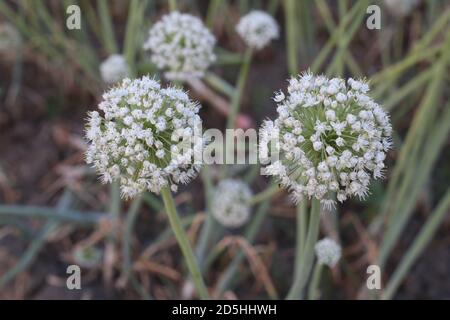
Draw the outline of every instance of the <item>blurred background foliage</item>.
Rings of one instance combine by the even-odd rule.
[[[141,46],[151,25],[169,10],[169,2],[150,0],[111,1],[65,0],[0,0],[0,23],[12,25],[18,33],[18,43],[0,50],[0,298],[142,298],[146,299],[193,298],[193,289],[159,201],[151,193],[132,203],[120,202],[116,185],[110,187],[100,186],[94,173],[83,161],[85,145],[82,137],[86,111],[94,108],[106,87],[100,79],[99,63],[112,53],[124,54],[134,76],[149,74],[160,76]],[[264,118],[275,115],[274,103],[270,98],[275,90],[286,87],[286,79],[307,69],[330,76],[366,78],[370,81],[372,96],[391,113],[394,130],[394,150],[389,154],[387,180],[372,183],[371,195],[366,202],[350,201],[339,207],[339,212],[322,218],[322,232],[343,244],[343,262],[322,279],[322,298],[450,298],[450,242],[448,237],[450,196],[449,136],[450,122],[449,86],[450,46],[450,7],[448,1],[421,1],[407,14],[400,16],[388,8],[383,1],[229,0],[178,0],[178,10],[200,16],[218,39],[217,60],[204,79],[208,91],[186,86],[201,103],[205,127],[225,128],[227,118],[217,109],[218,99],[231,99],[236,93],[236,82],[245,49],[233,28],[240,17],[252,9],[262,9],[275,16],[282,28],[282,38],[255,55],[242,97],[241,112],[255,128]],[[284,297],[292,281],[295,240],[295,211],[286,194],[278,193],[269,198],[260,196],[268,182],[251,166],[232,166],[229,174],[242,177],[252,184],[256,197],[252,220],[243,230],[231,231],[215,226],[216,232],[198,252],[208,252],[201,265],[208,286],[215,297],[236,298],[265,298]],[[218,167],[204,169],[202,177],[178,193],[175,200],[183,213],[182,220],[192,241],[199,244],[208,195],[220,174]],[[374,294],[365,290],[366,266],[379,263],[383,271],[383,290]],[[68,291],[65,286],[66,266],[74,262],[84,268],[82,292]],[[82,30],[67,30],[66,25],[66,7],[72,4],[80,5],[82,17]],[[367,7],[375,3],[381,7],[381,30],[366,29]]]

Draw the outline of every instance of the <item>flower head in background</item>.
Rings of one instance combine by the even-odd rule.
[[[270,41],[279,37],[279,27],[277,23],[273,17],[263,11],[258,10],[254,10],[249,13],[241,18],[238,23],[236,27],[236,31],[245,42],[247,46],[254,49],[259,50],[268,45]]]
[[[340,245],[333,240],[329,238],[324,238],[316,243],[315,248],[316,255],[319,263],[326,265],[330,267],[334,267],[340,259],[341,255],[341,249]]]
[[[118,54],[112,54],[105,60],[101,63],[100,68],[101,77],[105,83],[112,84],[120,81],[125,78],[129,76],[130,71],[127,63],[125,59],[122,55]]]
[[[2,23],[4,24],[0,24],[0,51],[15,49],[20,45],[21,41],[21,37],[19,32],[16,28],[11,25],[7,23]]]
[[[152,62],[160,69],[165,71],[165,77],[170,80],[185,80],[191,77],[202,77],[205,71],[216,58],[213,52],[216,40],[212,33],[205,26],[200,19],[194,16],[177,12],[173,12],[165,16],[150,29],[148,38],[144,45],[144,50],[150,50]]]
[[[239,180],[232,179],[228,179],[220,182],[214,192],[212,203],[212,212],[215,218],[223,225],[227,227],[237,228],[245,224],[250,215],[252,194],[251,190],[247,184]]]
[[[401,17],[407,16],[416,6],[418,4],[419,0],[384,0],[384,3],[387,8],[394,16]]]
[[[260,145],[259,149],[261,162],[268,163],[268,143],[276,136],[278,142],[275,147],[279,157],[265,167],[264,174],[276,176],[282,185],[290,190],[295,201],[301,201],[303,197],[319,199],[328,208],[334,206],[334,195],[341,202],[352,196],[363,198],[367,195],[371,178],[382,178],[386,153],[391,148],[391,135],[392,129],[389,117],[383,109],[367,95],[369,88],[368,83],[350,78],[347,82],[339,78],[329,79],[323,76],[314,76],[308,72],[296,78],[292,78],[289,83],[287,96],[280,92],[274,99],[278,104],[278,118],[274,121],[265,121],[260,132]]]
[[[200,106],[196,103],[191,101],[184,91],[172,87],[162,88],[158,82],[147,77],[134,80],[126,79],[102,95],[104,100],[98,105],[102,114],[96,111],[90,112],[85,134],[89,144],[86,154],[86,161],[94,166],[105,184],[117,179],[120,183],[122,197],[131,198],[146,190],[157,193],[164,187],[170,186],[172,190],[176,191],[178,183],[186,183],[196,176],[199,165],[195,163],[196,154],[201,153],[203,149],[203,142],[196,130],[202,123],[198,113]]]

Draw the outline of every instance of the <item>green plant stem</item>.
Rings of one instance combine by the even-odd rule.
[[[206,22],[206,26],[210,29],[212,29],[213,28],[215,19],[219,11],[219,9],[221,9],[223,2],[223,0],[211,0],[208,7]]]
[[[416,167],[410,170],[408,178],[400,190],[397,205],[393,210],[393,214],[388,223],[389,227],[387,229],[380,248],[379,263],[380,267],[384,266],[395,244],[413,211],[415,203],[414,199],[416,199],[426,181],[437,158],[439,152],[447,137],[450,130],[450,110],[448,108],[442,118],[443,119],[431,133],[429,140],[425,143],[426,147],[423,153],[423,157]],[[403,200],[408,199],[408,201]]]
[[[314,257],[314,246],[317,241],[319,233],[321,209],[320,208],[320,201],[313,198],[311,206],[311,212],[309,216],[309,222],[308,231],[302,257],[296,261],[300,262],[295,267],[293,284],[286,298],[290,300],[301,298],[312,268]],[[300,235],[301,230],[297,230],[297,237],[301,237],[303,235]]]
[[[251,204],[254,205],[263,201],[271,198],[282,190],[282,189],[278,188],[280,187],[276,184],[272,184],[274,185],[269,185],[269,187],[253,196],[253,197],[251,200]]]
[[[206,83],[214,89],[225,95],[230,98],[234,96],[236,94],[235,89],[234,87],[224,80],[218,76],[211,72],[206,72],[204,79]]]
[[[249,48],[245,51],[243,62],[240,69],[239,76],[237,82],[235,94],[233,96],[231,102],[231,108],[228,117],[227,125],[227,129],[233,129],[235,126],[237,115],[239,111],[241,102],[242,95],[244,90],[251,62],[253,54],[253,49]]]
[[[316,0],[315,3],[323,19],[329,33],[332,35],[336,28],[331,12],[331,11],[327,3],[323,0]],[[363,73],[360,68],[353,55],[349,50],[345,50],[345,57],[344,61],[355,76],[356,75],[361,76]],[[340,13],[341,19],[346,16]]]
[[[450,188],[448,190],[443,198],[439,203],[437,207],[428,219],[426,223],[417,236],[413,243],[403,257],[399,265],[392,275],[383,292],[381,298],[384,299],[392,299],[407,273],[428,244],[437,230],[446,214],[447,214],[450,206]]]
[[[177,1],[175,0],[169,0],[169,10],[172,11],[176,11],[177,9]]]
[[[350,25],[349,29],[354,30],[356,29],[360,22],[357,15],[364,15],[367,7],[367,2],[365,1],[359,1],[354,5],[352,7],[341,21],[339,25],[336,29],[331,35],[327,42],[316,56],[310,68],[313,73],[319,72],[325,62],[328,55],[329,55],[336,43],[341,40],[340,37],[348,27]],[[353,36],[353,34],[345,33],[350,40]]]
[[[192,249],[187,236],[183,228],[179,217],[177,213],[173,198],[171,193],[169,189],[166,187],[161,190],[161,193],[168,217],[173,231],[182,252],[186,261],[187,265],[191,275],[198,294],[201,299],[208,299],[209,297],[207,290],[205,285],[199,268],[197,263]]]
[[[116,42],[114,34],[113,26],[109,9],[108,2],[107,0],[97,0],[100,16],[100,20],[102,28],[102,39],[107,50],[109,54],[115,53],[118,51]]]
[[[125,227],[123,232],[122,249],[122,278],[126,283],[131,275],[132,268],[131,255],[131,249],[132,235],[135,224],[138,216],[142,201],[142,195],[134,199],[127,213],[125,223]]]
[[[109,219],[108,215],[106,214],[95,212],[82,212],[69,209],[57,209],[49,207],[22,206],[20,205],[0,205],[0,216],[24,217],[35,218],[42,218],[52,220],[65,221],[74,223],[82,225],[94,225],[98,223],[101,219]]]
[[[297,40],[298,39],[297,34],[298,29],[297,18],[297,12],[296,8],[297,0],[285,0],[284,5],[286,20],[286,31],[287,47],[287,51],[288,69],[291,76],[297,75],[298,71],[298,66],[297,51],[298,47]]]
[[[319,295],[319,288],[322,270],[323,270],[323,264],[322,264],[317,261],[316,262],[313,273],[311,282],[309,286],[308,295],[308,299],[310,300],[314,300],[318,299]]]
[[[297,214],[297,224],[296,226],[298,234],[296,241],[297,241],[297,251],[295,259],[296,259],[296,265],[300,264],[301,260],[304,255],[304,251],[306,239],[306,227],[308,218],[307,215],[307,205],[306,201],[301,201],[297,206],[296,212]]]
[[[142,195],[143,199],[146,204],[157,213],[163,210],[164,209],[164,205],[161,203],[160,199],[155,196],[154,194],[147,192]]]
[[[214,232],[218,229],[219,226],[216,222],[212,214],[211,207],[212,209],[212,200],[214,187],[209,169],[207,165],[202,168],[202,176],[206,201],[206,216],[205,221],[199,235],[198,241],[196,249],[196,254],[201,270],[205,271],[206,267],[204,261],[204,256],[209,243],[210,243]]]
[[[110,205],[109,212],[113,219],[117,219],[119,216],[121,207],[120,190],[120,186],[118,181],[113,181],[110,186],[110,201],[111,201]]]
[[[123,49],[125,58],[129,66],[132,78],[136,76],[136,54],[140,47],[139,40],[140,30],[143,18],[148,4],[148,0],[131,0],[129,4],[127,21],[125,34],[124,45],[124,49]]]
[[[342,32],[339,35],[339,40],[337,44],[337,51],[334,56],[333,60],[329,65],[327,69],[327,75],[332,75],[336,73],[342,76],[344,59],[347,49],[354,35],[358,31],[366,13],[367,0],[362,0],[357,4],[359,5],[363,2],[363,7],[357,12],[356,16],[352,22],[351,26],[346,30],[338,27],[338,31]]]

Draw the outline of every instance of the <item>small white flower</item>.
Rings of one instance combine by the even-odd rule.
[[[285,97],[284,93],[280,90],[281,91],[276,92],[276,94],[274,98],[272,99],[277,103],[278,103],[284,100],[285,98]]]
[[[91,112],[86,127],[86,137],[89,144],[86,154],[86,162],[93,165],[101,176],[104,183],[115,180],[119,181],[123,198],[131,198],[146,190],[157,193],[164,187],[170,186],[172,190],[176,190],[176,184],[189,182],[197,173],[199,166],[194,163],[194,150],[202,150],[203,142],[201,138],[194,136],[189,143],[175,141],[171,140],[178,130],[188,133],[195,127],[201,127],[201,120],[198,114],[200,106],[196,103],[191,101],[183,91],[175,88],[162,88],[158,82],[148,77],[144,77],[136,80],[125,79],[107,92],[103,94],[103,101],[99,103],[99,108],[103,115],[96,111]],[[173,110],[172,116],[166,116],[165,111],[170,108]],[[178,124],[179,129],[175,129],[174,122]]]
[[[328,79],[323,76],[316,76],[306,73],[289,81],[288,94],[277,104],[278,118],[274,121],[267,121],[260,134],[260,151],[268,151],[267,142],[276,136],[281,138],[278,142],[278,160],[276,164],[277,170],[273,170],[266,154],[262,164],[269,163],[268,170],[264,170],[265,175],[274,175],[286,189],[291,190],[296,202],[300,201],[303,197],[316,198],[325,206],[330,207],[334,206],[335,198],[341,202],[352,196],[363,198],[367,195],[371,176],[378,178],[382,177],[386,152],[391,146],[391,137],[392,129],[388,116],[383,109],[366,94],[368,87],[365,82],[351,79],[347,82],[338,78]]]
[[[246,223],[250,215],[252,194],[251,190],[247,184],[239,180],[232,179],[228,179],[220,182],[214,192],[212,204],[212,213],[217,220],[223,225],[227,227],[236,228],[240,227]]]
[[[105,60],[101,63],[100,68],[101,77],[105,83],[112,84],[117,82],[129,76],[129,68],[127,63],[125,59],[122,55],[116,54],[112,54]]]
[[[148,38],[144,45],[144,50],[151,50],[151,60],[159,69],[163,70],[166,78],[170,80],[185,80],[191,77],[203,77],[204,73],[216,58],[213,52],[216,40],[212,33],[206,28],[200,19],[189,14],[184,14],[177,12],[172,12],[166,15],[150,29]]]
[[[340,245],[333,240],[329,238],[324,238],[316,243],[315,248],[316,255],[319,263],[326,265],[330,267],[334,267],[340,259],[341,255],[341,249]]]
[[[254,10],[249,13],[241,18],[238,23],[236,27],[236,31],[245,42],[247,46],[254,49],[259,50],[268,45],[270,41],[279,37],[279,27],[277,23],[274,18],[265,12],[258,10]]]

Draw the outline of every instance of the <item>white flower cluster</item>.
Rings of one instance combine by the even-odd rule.
[[[305,73],[296,78],[292,78],[289,82],[287,98],[282,92],[277,93],[274,99],[278,104],[278,118],[274,121],[265,121],[260,132],[260,141],[259,150],[261,162],[267,164],[264,174],[276,176],[284,187],[288,188],[292,193],[295,201],[301,201],[304,196],[318,198],[325,207],[329,208],[335,205],[334,194],[341,203],[354,194],[363,199],[367,194],[371,176],[382,179],[386,152],[391,146],[391,135],[392,129],[389,117],[383,109],[367,95],[370,87],[363,81],[358,81],[351,78],[346,82],[339,78],[329,79],[323,76],[315,76],[309,73]],[[278,159],[273,161],[273,154],[278,155]]]
[[[236,31],[249,47],[255,49],[259,50],[266,46],[270,41],[279,37],[279,27],[277,23],[273,17],[263,11],[258,10],[254,10],[249,13],[241,18],[238,23],[236,27]]]
[[[173,12],[165,16],[150,29],[148,38],[144,45],[144,49],[152,52],[151,58],[158,68],[165,71],[165,78],[172,80],[185,80],[191,77],[202,77],[205,71],[216,58],[213,52],[216,40],[212,33],[207,29],[199,18],[188,14],[182,14],[178,12]]]
[[[416,0],[384,0],[385,5],[392,14],[399,17],[403,17],[408,15],[414,8],[418,3],[420,1]]]
[[[8,50],[17,48],[20,44],[21,42],[21,38],[19,33],[18,30],[11,25],[6,23],[4,23],[0,25],[0,51]]]
[[[178,183],[186,183],[196,176],[199,166],[194,160],[203,149],[203,142],[200,134],[197,130],[201,125],[201,120],[198,114],[200,106],[190,100],[185,92],[172,87],[162,88],[158,82],[148,77],[144,77],[136,80],[125,79],[119,84],[103,94],[103,100],[99,105],[99,109],[103,112],[103,116],[96,111],[90,112],[88,123],[86,127],[86,136],[89,142],[89,146],[86,155],[86,161],[94,166],[101,176],[104,183],[116,180],[120,182],[122,197],[131,198],[146,190],[157,193],[163,188],[170,185],[172,190],[176,191]]]
[[[249,217],[251,207],[250,202],[252,198],[252,194],[251,190],[247,184],[239,180],[231,179],[227,179],[220,182],[214,192],[212,203],[212,213],[217,220],[223,225],[227,227],[237,228],[245,224]]]
[[[125,59],[122,55],[118,54],[112,54],[105,60],[101,63],[100,68],[101,77],[105,83],[112,84],[120,81],[125,78],[129,76],[130,71],[127,63]]]
[[[315,248],[316,255],[318,260],[320,264],[326,265],[330,267],[334,267],[340,259],[341,255],[341,249],[340,245],[333,240],[329,238],[324,238],[316,243]]]

